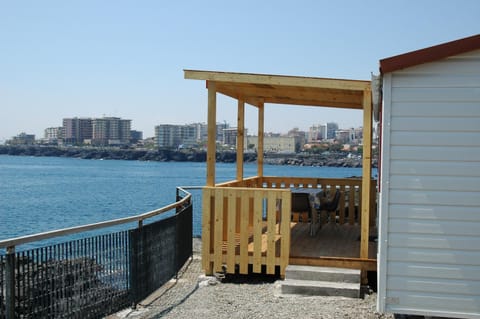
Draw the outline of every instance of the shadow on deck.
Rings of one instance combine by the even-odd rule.
[[[291,229],[291,235],[290,258],[293,263],[297,263],[293,260],[308,258],[320,258],[324,259],[335,258],[359,258],[360,254],[360,238],[361,226],[357,224],[353,225],[347,224],[343,224],[327,223],[317,228],[315,236],[310,236],[310,225],[307,223],[296,223]],[[369,259],[376,259],[377,249],[377,233],[372,229],[369,242]]]

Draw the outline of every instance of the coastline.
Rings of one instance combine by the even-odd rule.
[[[129,160],[148,161],[171,162],[206,162],[206,151],[198,150],[175,150],[157,149],[153,150],[141,149],[104,148],[92,147],[65,147],[30,145],[0,145],[0,155],[23,156],[52,157],[67,157],[85,159],[110,160]],[[275,165],[309,166],[330,167],[350,167],[355,168],[362,167],[362,160],[358,157],[349,157],[348,153],[342,152],[326,154],[290,154],[268,153],[264,155],[264,164]],[[216,162],[231,163],[236,162],[236,152],[230,151],[219,151],[216,155]],[[256,153],[249,152],[244,154],[244,162],[252,162],[256,161]],[[373,167],[377,167],[375,158],[373,162]]]

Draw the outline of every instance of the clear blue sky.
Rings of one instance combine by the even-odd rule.
[[[378,61],[383,58],[480,33],[480,0],[390,1],[252,1],[248,0],[236,1],[89,1],[18,1],[0,0],[0,141],[24,131],[42,137],[45,127],[61,126],[63,117],[87,117],[116,116],[132,120],[132,129],[143,130],[145,137],[153,136],[155,125],[166,123],[181,124],[207,121],[206,91],[204,82],[183,79],[183,69],[189,69],[359,79],[370,79],[371,72],[378,73]],[[342,127],[362,126],[362,120],[359,112],[319,108],[294,108],[287,106],[266,105],[266,131],[285,132],[294,126],[305,130],[313,124],[335,121]],[[236,101],[218,97],[217,121],[236,125]],[[247,125],[250,134],[256,132],[256,119],[253,107],[247,107]]]

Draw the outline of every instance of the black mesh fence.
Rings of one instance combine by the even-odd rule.
[[[171,279],[192,254],[192,206],[188,205],[177,211],[176,215],[168,218],[130,231],[130,239],[131,245],[130,249],[131,267],[131,282],[133,303],[136,303],[140,301]]]
[[[92,237],[15,253],[15,299],[14,304],[15,318],[97,318],[128,306],[129,302],[128,297],[129,288],[128,277],[128,233],[124,231],[111,234]],[[3,278],[5,275],[5,267],[2,267]],[[2,303],[2,312],[6,306]],[[6,316],[4,312],[0,317]]]
[[[177,213],[177,224],[176,222],[177,227],[176,236],[177,240],[176,245],[176,268],[177,270],[181,268],[192,254],[192,241],[193,227],[192,223],[193,215],[193,205],[190,204],[180,209]]]
[[[91,237],[5,255],[0,254],[0,318],[100,318],[126,308],[143,299],[173,277],[192,254],[192,204],[177,210],[176,215],[136,229]],[[11,286],[15,293],[10,293]]]
[[[6,287],[5,278],[5,270],[6,256],[0,254],[0,318],[5,318],[6,315],[5,310],[5,300],[6,296],[5,291]]]

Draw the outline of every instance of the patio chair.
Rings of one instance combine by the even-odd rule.
[[[292,221],[297,222],[301,221],[302,222],[308,222],[311,217],[311,209],[309,195],[308,193],[292,193]]]
[[[336,216],[338,209],[339,204],[341,195],[341,191],[337,189],[332,199],[326,201],[321,204],[320,208],[320,212],[324,211],[326,212],[328,221],[331,222],[336,223]]]

